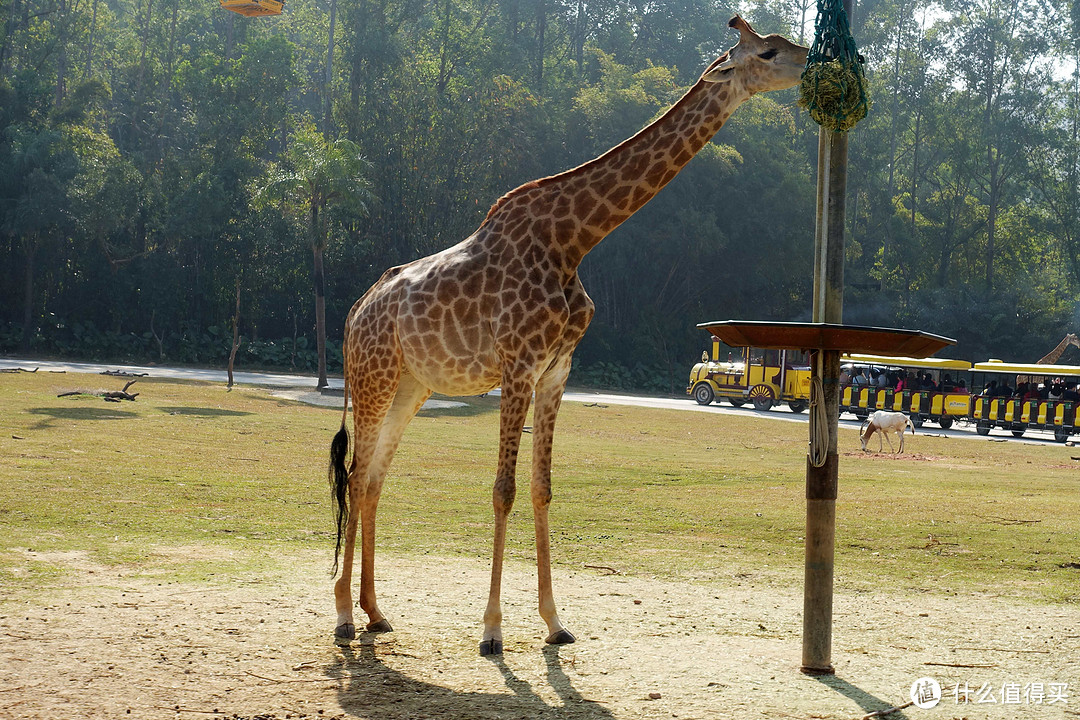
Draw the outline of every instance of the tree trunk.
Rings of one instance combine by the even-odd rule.
[[[336,11],[337,0],[331,0],[328,36],[328,45],[325,75],[324,108],[324,123],[323,132],[324,138],[328,143],[331,139],[332,121],[332,73],[335,37]]]
[[[225,56],[227,59],[231,59],[234,45],[234,22],[235,14],[230,12],[231,13],[227,13],[226,22]]]
[[[314,235],[313,250],[313,277],[316,305],[316,321],[318,364],[318,377],[317,388],[328,387],[326,363],[326,333],[325,310],[324,255],[326,245],[324,229],[320,227],[318,206],[313,204],[311,210],[311,222]]]
[[[240,314],[241,283],[238,277],[236,286],[236,298],[235,309],[232,321],[232,345],[227,368],[228,378],[228,383],[227,388],[232,389],[234,382],[233,372],[235,359],[240,343],[238,329]]]
[[[536,54],[537,52],[535,74],[536,72],[536,92],[539,97],[543,94],[544,70],[545,50],[546,13],[545,0],[539,0],[537,7]]]
[[[56,82],[54,96],[54,106],[58,111],[63,103],[66,91],[66,80],[68,59],[67,54],[66,29],[67,17],[67,5],[66,0],[60,0],[57,9],[57,24],[58,28],[57,49]]]
[[[452,9],[451,0],[445,0],[444,6],[443,23],[441,42],[440,67],[436,85],[436,93],[441,97],[444,93],[448,83],[449,51],[449,33]]]
[[[906,7],[900,7],[898,13],[893,69],[893,90],[891,106],[890,133],[890,152],[886,194],[890,210],[893,206],[895,190],[895,166],[897,158],[897,145],[900,84],[899,80],[900,74],[901,48]],[[883,293],[886,289],[886,283],[889,255],[892,243],[893,223],[887,221],[885,227],[883,235],[882,258],[882,272],[879,291]]]
[[[23,242],[26,258],[24,288],[23,334],[21,344],[21,349],[25,354],[30,351],[33,332],[33,309],[35,258],[37,247],[36,239],[23,238]]]
[[[92,7],[92,14],[88,37],[86,57],[85,79],[89,79],[92,75],[92,64],[94,37],[96,25],[96,20],[99,0],[94,0]]]
[[[584,0],[578,0],[577,5],[577,11],[575,19],[575,56],[578,74],[581,75],[584,73],[584,48],[586,31],[585,28],[585,11]]]
[[[145,17],[141,41],[141,47],[139,67],[133,98],[134,102],[131,114],[131,128],[133,133],[138,133],[138,118],[142,96],[142,89],[145,76],[153,0],[146,0]]]

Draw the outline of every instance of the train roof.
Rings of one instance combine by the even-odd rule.
[[[919,358],[882,356],[858,354],[846,354],[841,357],[841,363],[848,363],[908,368],[908,367],[917,368],[966,371],[972,368],[971,363],[960,360],[937,358]]]
[[[994,359],[983,362],[977,363],[971,368],[977,372],[1003,373],[1043,377],[1056,376],[1080,376],[1080,366],[1072,365],[1032,364],[1009,363]]]

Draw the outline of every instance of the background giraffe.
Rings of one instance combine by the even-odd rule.
[[[1062,339],[1054,349],[1040,359],[1035,362],[1035,364],[1056,364],[1066,349],[1072,344],[1080,349],[1080,339],[1075,333],[1069,333]],[[1017,387],[1022,383],[1028,383],[1032,382],[1033,378],[1026,376],[1017,376],[1016,381]]]
[[[367,631],[382,632],[392,629],[375,602],[374,547],[376,509],[385,475],[406,425],[433,391],[448,395],[476,395],[501,385],[499,454],[493,496],[495,527],[491,581],[480,650],[484,655],[502,652],[500,592],[506,524],[516,493],[516,464],[523,426],[535,394],[531,491],[537,546],[539,611],[548,628],[547,643],[569,643],[575,639],[558,618],[551,585],[548,510],[551,497],[551,451],[554,426],[575,348],[593,317],[594,306],[576,274],[580,261],[598,242],[652,198],[713,136],[737,107],[757,92],[789,88],[799,81],[808,50],[777,35],[760,36],[738,15],[728,24],[740,32],[740,41],[707,68],[697,83],[657,121],[601,156],[570,171],[524,184],[496,201],[480,227],[460,244],[385,273],[351,309],[344,328],[345,413],[331,450],[331,475],[337,507],[337,557],[344,546],[342,573],[335,586],[338,639],[355,638],[351,581],[357,528],[361,533],[360,606],[368,616]],[[348,436],[345,427],[350,395],[353,401],[354,451],[351,466],[346,470]]]
[[[1080,339],[1075,333],[1068,333],[1055,348],[1042,358],[1036,361],[1036,364],[1055,364],[1060,358],[1069,345],[1080,347]]]

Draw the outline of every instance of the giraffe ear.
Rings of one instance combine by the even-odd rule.
[[[706,82],[712,83],[725,81],[729,79],[731,72],[736,65],[729,57],[713,67],[709,69],[703,74],[702,79]]]
[[[729,21],[728,26],[739,31],[741,35],[749,33],[755,36],[758,35],[746,20],[738,15],[734,15]]]

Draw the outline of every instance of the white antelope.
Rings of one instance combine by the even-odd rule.
[[[911,434],[915,435],[915,429],[910,419],[906,414],[898,412],[891,412],[878,410],[874,412],[865,420],[860,429],[860,438],[863,452],[867,452],[867,443],[876,431],[879,435],[879,452],[883,451],[881,439],[882,435],[890,443],[890,452],[895,452],[891,442],[890,433],[894,432],[898,434],[900,439],[899,454],[904,451],[904,433],[907,427],[911,427]]]

